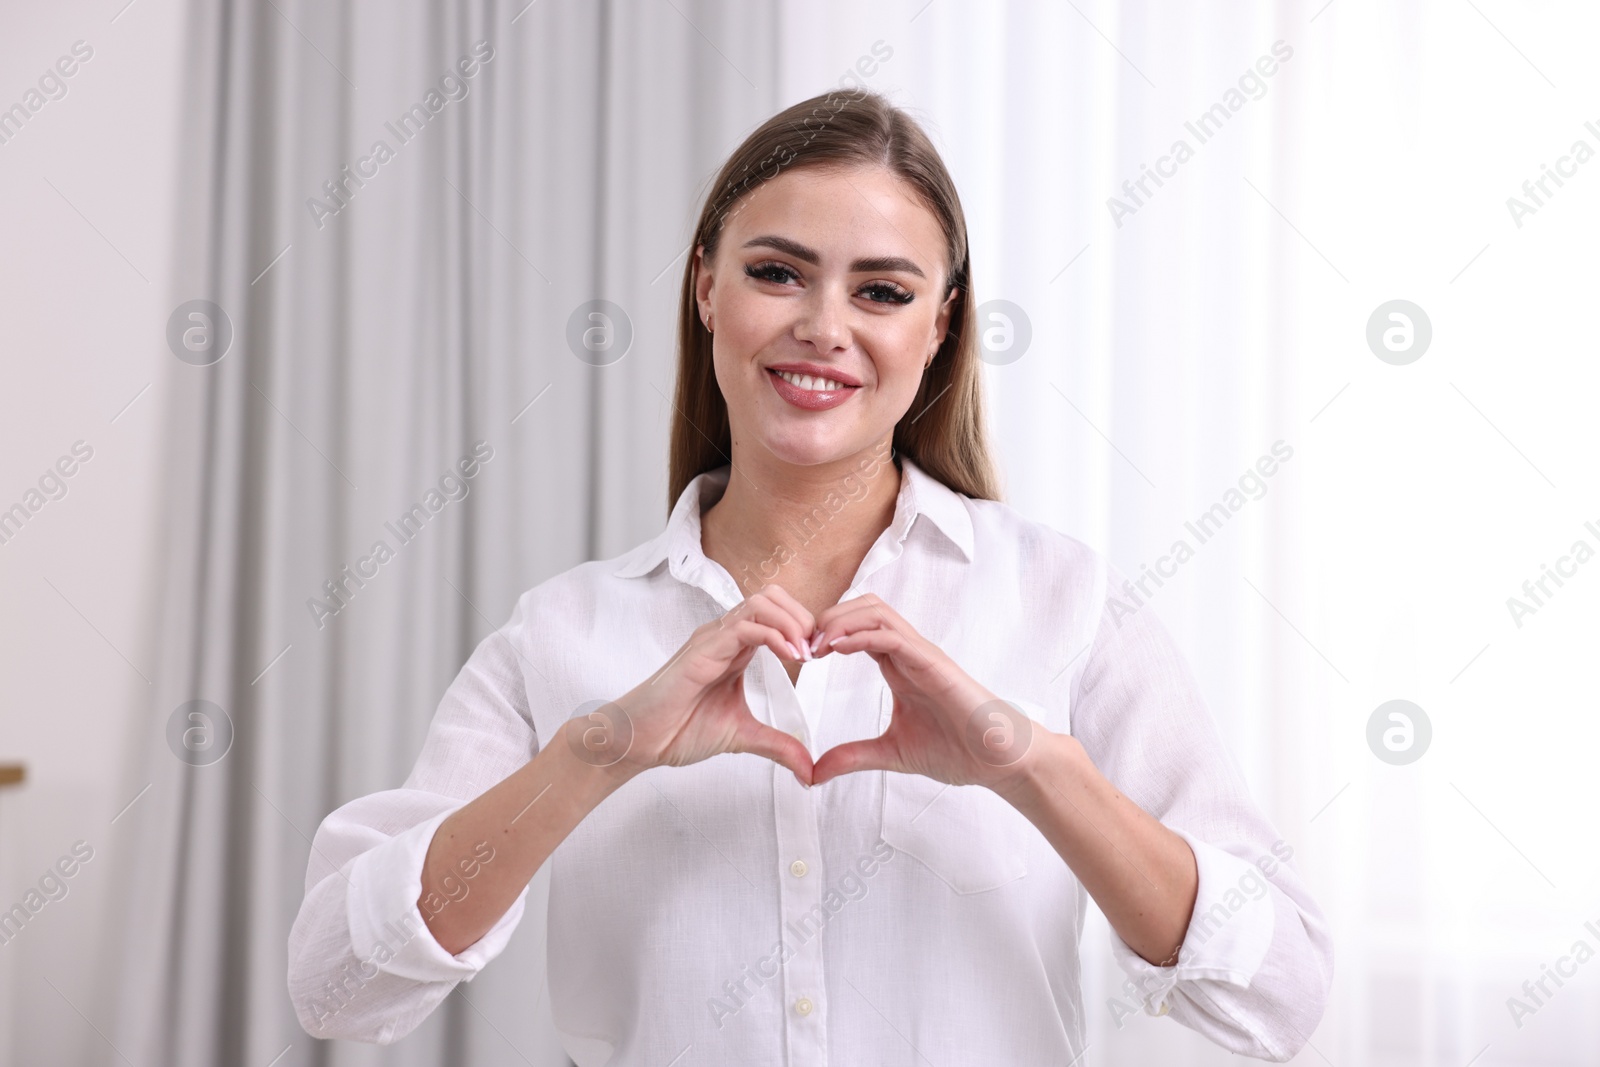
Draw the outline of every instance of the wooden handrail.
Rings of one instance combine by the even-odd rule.
[[[0,787],[22,784],[25,780],[26,774],[25,765],[18,763],[11,763],[7,764],[0,764]]]

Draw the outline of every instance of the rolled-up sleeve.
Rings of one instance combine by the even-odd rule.
[[[328,815],[315,833],[308,863],[305,897],[289,934],[288,988],[299,1021],[311,1036],[388,1044],[413,1031],[461,980],[470,980],[505,948],[524,912],[527,888],[484,936],[458,954],[450,955],[429,932],[418,906],[424,861],[435,831],[454,812],[525,764],[539,749],[528,706],[530,664],[517,644],[524,605],[520,600],[510,622],[481,642],[443,695],[413,770],[401,787],[355,798]]]
[[[1183,838],[1195,854],[1198,876],[1197,899],[1175,965],[1159,968],[1142,959],[1112,930],[1112,954],[1127,977],[1123,991],[1148,1014],[1167,1015],[1232,1052],[1282,1063],[1304,1047],[1325,1011],[1332,977],[1332,944],[1324,917],[1292,862],[1293,850],[1258,809],[1200,694],[1189,666],[1154,612],[1122,595],[1123,576],[1109,567],[1108,596],[1072,702],[1071,730],[1099,770],[1128,797]]]

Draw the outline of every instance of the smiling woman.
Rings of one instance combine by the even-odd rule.
[[[1283,840],[1253,803],[1173,642],[1150,611],[1118,625],[1108,593],[1125,581],[1097,552],[1003,504],[986,443],[966,225],[953,182],[923,130],[880,95],[850,91],[804,101],[767,121],[727,161],[702,212],[682,284],[668,522],[660,534],[617,559],[584,563],[522,594],[509,623],[482,641],[446,693],[404,787],[352,800],[322,821],[289,947],[289,983],[300,1021],[313,1035],[387,1042],[403,1036],[507,946],[535,871],[550,863],[547,959],[554,1024],[578,1064],[888,1062],[930,1048],[948,1063],[1070,1063],[1086,1050],[1078,944],[1090,895],[1108,917],[1114,954],[1147,1013],[1167,1014],[1235,1053],[1286,1061],[1317,1027],[1331,983],[1331,945],[1320,911],[1287,859],[1261,895],[1245,899],[1235,889]],[[481,846],[496,856],[449,909],[426,908]],[[873,892],[852,898],[832,888],[865,856],[876,857]],[[421,931],[378,954],[391,930]]]
[[[796,105],[754,132],[725,163],[697,223],[694,261],[683,282],[679,319],[676,407],[684,415],[672,425],[669,507],[696,474],[726,462],[735,435],[728,411],[741,371],[714,354],[759,345],[759,334],[778,331],[800,315],[786,358],[766,346],[766,363],[749,366],[742,381],[802,408],[819,401],[797,380],[789,393],[760,379],[786,373],[826,378],[848,387],[816,410],[845,405],[863,388],[884,408],[910,409],[911,419],[894,420],[893,445],[951,488],[977,499],[998,499],[998,483],[985,443],[976,333],[964,215],[953,183],[922,129],[876,95],[856,90],[834,92]],[[851,331],[880,356],[900,355],[893,364],[849,355],[816,334],[844,324],[829,317],[833,298],[847,292]],[[722,344],[713,343],[718,302],[725,310]],[[824,262],[822,249],[836,248],[849,259]],[[752,186],[751,171],[767,176]]]

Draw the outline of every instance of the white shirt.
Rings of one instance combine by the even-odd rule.
[[[658,767],[638,775],[602,802],[551,855],[547,946],[554,1023],[579,1067],[595,1065],[1069,1064],[1086,1045],[1078,952],[1088,894],[1033,824],[990,790],[879,770],[850,774],[807,790],[788,770],[754,754],[724,754],[686,768]],[[865,556],[848,597],[875,592],[979,682],[1053,731],[1073,734],[1111,783],[1189,842],[1198,860],[1198,898],[1178,966],[1152,967],[1112,932],[1113,955],[1130,980],[1101,1011],[1166,1014],[1235,1053],[1282,1061],[1300,1049],[1321,1018],[1331,980],[1331,945],[1325,922],[1273,828],[1253,803],[1180,654],[1152,611],[1108,608],[1123,579],[1096,551],[999,503],[958,495],[904,457],[893,520]],[[418,760],[402,787],[355,799],[327,816],[315,836],[304,900],[288,941],[290,995],[309,1034],[390,1043],[411,1032],[460,980],[469,980],[502,951],[525,910],[526,890],[480,941],[452,957],[429,934],[417,907],[424,854],[441,821],[529,760],[563,720],[623,694],[671,658],[693,631],[744,599],[730,574],[702,553],[700,514],[727,486],[727,466],[693,479],[659,535],[616,559],[583,563],[523,593],[505,627],[483,639],[443,696]],[[891,694],[869,655],[832,655],[804,664],[793,687],[779,659],[762,647],[746,671],[745,692],[754,717],[800,737],[814,755],[886,728]]]

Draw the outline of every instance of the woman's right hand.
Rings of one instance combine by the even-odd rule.
[[[674,657],[652,676],[620,698],[566,724],[568,742],[581,760],[629,776],[659,765],[685,766],[725,752],[749,752],[767,757],[790,769],[803,784],[811,785],[813,762],[807,748],[794,736],[757,721],[745,700],[742,675],[759,647],[766,645],[781,660],[802,662],[809,659],[808,643],[814,628],[814,618],[794,597],[777,585],[767,585],[716,620],[698,627]]]

